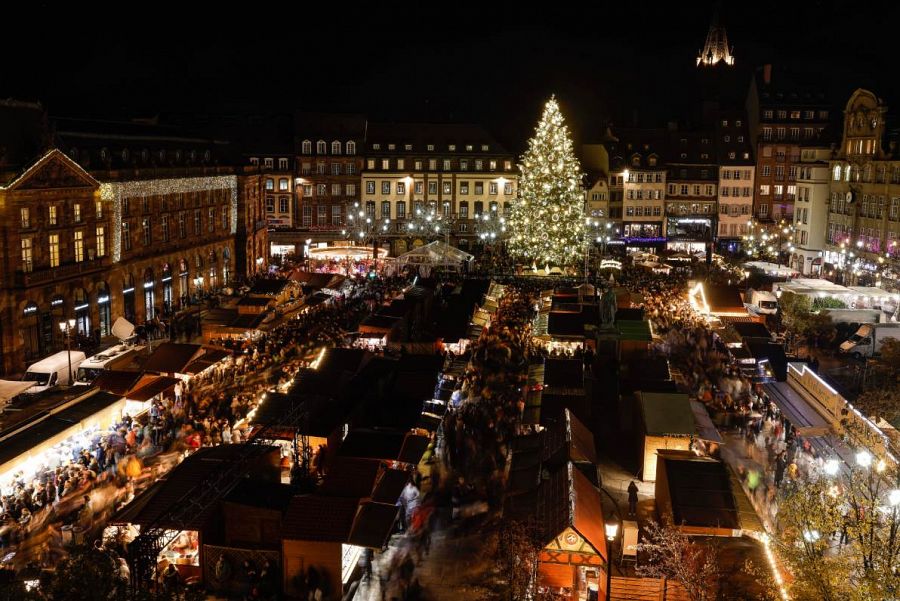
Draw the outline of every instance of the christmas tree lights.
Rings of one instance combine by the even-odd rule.
[[[519,196],[513,206],[508,225],[510,231],[509,252],[520,260],[552,266],[569,267],[577,264],[584,251],[584,198],[581,186],[582,175],[579,161],[574,155],[573,144],[556,100],[552,96],[544,108],[543,114],[520,165]]]

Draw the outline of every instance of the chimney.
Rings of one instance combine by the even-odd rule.
[[[771,83],[772,69],[772,63],[766,63],[763,68],[763,78],[764,84],[768,85]]]

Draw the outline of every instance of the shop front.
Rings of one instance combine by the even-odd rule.
[[[23,309],[22,314],[21,328],[24,344],[25,360],[29,361],[38,359],[44,355],[44,349],[43,340],[41,336],[40,328],[39,307],[35,302],[28,302]]]
[[[168,262],[163,265],[161,281],[163,285],[163,293],[162,314],[167,317],[173,313],[173,278],[171,266]]]
[[[153,270],[150,267],[145,270],[143,281],[144,306],[145,312],[144,317],[146,321],[152,321],[156,314],[155,307],[155,278]]]
[[[83,336],[88,337],[92,335],[91,329],[90,306],[87,293],[83,288],[76,288],[74,292],[73,299],[74,311],[76,323],[76,331]]]
[[[135,292],[134,277],[130,274],[126,274],[123,279],[123,287],[122,291],[123,297],[123,310],[125,319],[132,323],[136,323]]]
[[[692,255],[705,254],[712,239],[712,217],[668,217],[666,229],[667,249],[671,251],[684,252]]]

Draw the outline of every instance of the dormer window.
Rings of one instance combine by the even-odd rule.
[[[316,149],[317,154],[323,155],[327,153],[327,146],[325,140],[321,140],[317,142],[317,151]]]
[[[250,164],[256,166],[260,165],[259,164],[259,158],[257,157],[251,157],[250,160]]]
[[[342,146],[340,142],[338,141],[333,141],[331,145],[331,154],[334,155],[339,155],[341,154]]]
[[[433,144],[428,144],[427,146],[427,150],[430,151],[434,151],[434,147],[435,148]]]
[[[452,144],[448,145],[448,151],[453,152],[457,151],[456,150],[456,145]]]
[[[469,144],[465,146],[466,151],[470,151],[469,152],[473,151],[473,145]]]
[[[312,150],[311,141],[309,140],[304,140],[302,143],[302,154],[308,155],[311,154]]]
[[[650,167],[656,166],[657,162],[657,158],[655,156],[651,156],[648,160],[648,163]]]
[[[407,151],[411,151],[412,149],[412,144],[405,144],[404,146],[404,150]]]
[[[274,161],[273,158],[265,158],[264,161],[264,168],[268,169],[272,169],[274,165]]]
[[[485,144],[481,145],[481,151],[484,152],[488,152],[489,150],[489,145]]]
[[[388,145],[387,149],[392,151],[396,149],[396,145],[394,144],[388,144]]]
[[[347,155],[355,155],[356,153],[356,145],[354,141],[348,141],[345,146]]]

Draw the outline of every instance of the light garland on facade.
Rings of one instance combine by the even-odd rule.
[[[140,180],[121,182],[105,182],[100,184],[101,200],[113,203],[112,248],[112,259],[115,264],[121,261],[122,210],[122,200],[126,198],[139,198],[224,189],[230,191],[230,234],[237,233],[238,212],[238,181],[236,175],[185,178]]]
[[[582,256],[584,235],[584,205],[581,167],[574,154],[572,141],[555,98],[551,98],[545,105],[543,114],[520,165],[519,196],[513,204],[509,222],[509,250],[513,256],[547,265],[568,266],[576,264]]]

